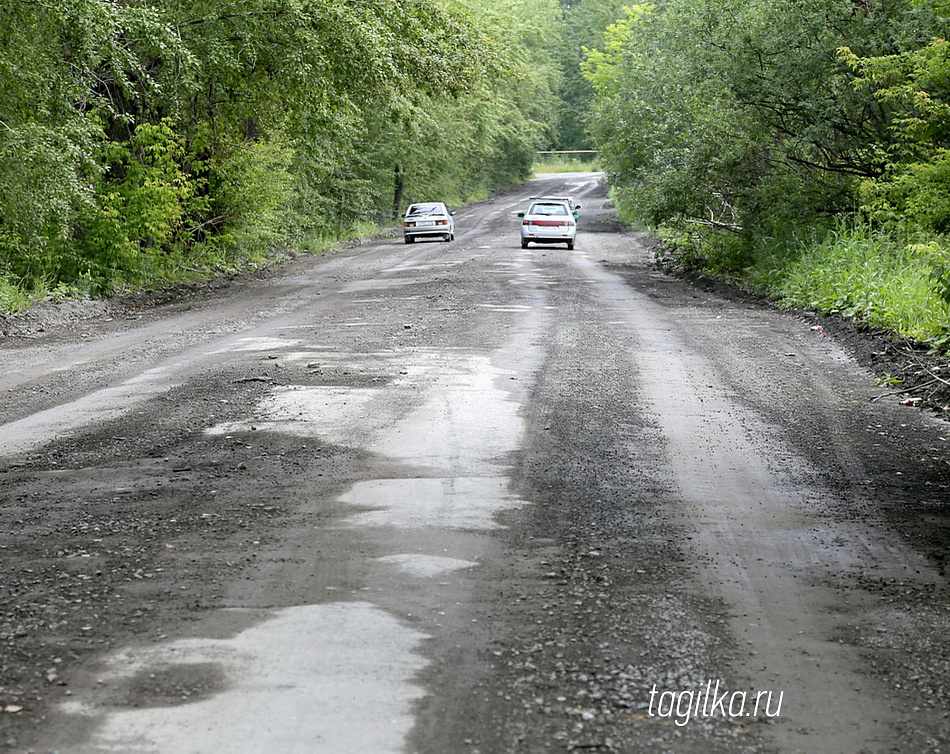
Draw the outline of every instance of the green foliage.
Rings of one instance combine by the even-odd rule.
[[[875,386],[882,388],[896,388],[903,384],[904,380],[888,373],[875,381]]]
[[[912,162],[893,166],[886,176],[880,179],[864,181],[860,186],[859,195],[862,211],[879,223],[906,228],[913,228],[925,234],[934,233],[944,234],[950,231],[950,150],[937,149],[930,160],[925,162]]]
[[[925,245],[905,243],[891,235],[863,224],[851,224],[829,234],[822,243],[810,245],[789,260],[772,292],[787,306],[802,307],[857,318],[877,326],[888,328],[923,341],[933,341],[944,333],[948,319],[947,302],[939,296],[934,284],[935,271],[949,257],[950,248],[938,243]]]
[[[946,234],[950,229],[950,61],[946,39],[948,17],[936,3],[920,0],[853,4],[827,0],[791,5],[745,0],[670,0],[631,7],[587,56],[583,72],[596,92],[591,129],[621,215],[659,230],[681,263],[730,277],[770,293],[788,304],[853,316],[936,343],[946,331],[950,281]]]
[[[560,39],[554,41],[552,53],[563,74],[557,89],[559,114],[557,133],[548,148],[569,150],[590,148],[589,122],[590,104],[594,96],[594,89],[581,72],[584,59],[584,50],[597,47],[601,44],[604,30],[624,15],[625,0],[563,0],[561,4],[564,16],[564,30]]]
[[[74,256],[76,267],[56,270],[58,280],[69,280],[72,276],[85,273],[100,281],[107,292],[115,281],[137,282],[147,275],[150,258],[157,249],[164,249],[174,240],[175,232],[185,213],[185,206],[193,192],[192,186],[180,169],[185,148],[167,123],[153,125],[146,122],[138,126],[128,142],[104,142],[102,159],[115,179],[98,182],[95,202],[88,212],[81,214],[77,222],[76,237],[69,242],[69,252],[62,255],[63,260]]]
[[[862,210],[877,222],[926,236],[933,233],[944,234],[950,231],[950,76],[950,43],[938,37],[922,47],[894,54],[874,57],[859,57],[849,48],[840,49],[839,55],[855,73],[854,87],[871,93],[891,114],[890,130],[891,142],[877,146],[887,158],[887,164],[881,175],[863,181],[859,194]],[[936,23],[935,32],[944,30]]]
[[[272,258],[275,252],[289,243],[288,208],[293,200],[294,177],[291,170],[294,152],[290,144],[278,135],[271,138],[234,144],[219,168],[214,170],[207,200],[212,210],[206,223],[224,228],[217,234],[204,233],[204,245],[227,251],[232,264],[238,260],[262,261]]]
[[[744,116],[717,75],[699,75],[693,70],[692,49],[702,35],[702,18],[694,17],[691,3],[675,9],[673,4],[661,6],[640,5],[628,7],[625,17],[607,30],[603,51],[590,50],[583,70],[597,93],[592,129],[602,165],[624,211],[653,227],[678,221],[735,227],[740,221],[741,202],[749,200],[745,178],[755,173],[757,150]],[[675,12],[682,24],[675,28],[668,26],[669,16]]]
[[[566,152],[539,155],[534,162],[534,173],[561,173],[594,171],[598,170],[596,159],[596,153],[585,153]]]
[[[4,290],[39,296],[55,289],[100,295],[127,286],[157,285],[176,276],[204,275],[269,258],[290,244],[339,236],[389,220],[408,200],[437,197],[455,202],[529,176],[532,154],[554,130],[558,73],[544,38],[561,21],[557,0],[175,0],[72,0],[52,5],[13,0],[0,6],[0,279]]]
[[[867,149],[869,139],[884,131],[883,113],[872,96],[853,87],[845,65],[836,55],[844,39],[860,38],[867,47],[891,45],[893,18],[886,13],[861,14],[830,0],[795,7],[755,2],[725,3],[720,0],[670,0],[664,4],[632,6],[626,17],[608,30],[601,51],[590,50],[584,71],[597,93],[593,130],[609,179],[635,207],[631,211],[653,225],[699,221],[732,232],[741,227],[754,235],[774,225],[778,217],[797,223],[850,208],[854,178],[877,175],[882,167],[877,151]]]

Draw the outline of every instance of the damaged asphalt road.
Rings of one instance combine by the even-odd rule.
[[[393,235],[317,258],[300,258],[222,287],[191,289],[153,306],[72,306],[68,323],[25,318],[0,343],[0,750],[41,752],[658,752],[937,752],[950,746],[950,602],[945,567],[950,538],[950,424],[882,393],[838,337],[824,337],[811,320],[667,276],[654,268],[646,237],[620,230],[596,174],[554,175],[457,215],[456,242],[407,245]],[[571,192],[582,206],[577,248],[519,246],[516,215],[529,195]]]

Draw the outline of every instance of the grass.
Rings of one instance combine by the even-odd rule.
[[[533,166],[535,174],[542,173],[590,172],[598,170],[595,153],[584,153],[578,156],[569,156],[569,154],[556,154],[541,154],[536,158]]]
[[[785,308],[798,308],[846,317],[894,332],[931,346],[936,351],[950,353],[950,239],[938,238],[922,244],[908,242],[899,231],[888,232],[852,218],[840,221],[835,229],[820,235],[787,233],[782,237],[760,238],[750,242],[732,234],[695,234],[673,228],[659,233],[673,253],[668,259],[672,264],[726,278],[766,296]]]
[[[803,246],[798,253],[788,255],[783,263],[763,271],[770,264],[760,257],[757,265],[760,281],[767,281],[767,292],[787,307],[798,307],[854,318],[872,325],[889,329],[923,342],[943,341],[947,333],[950,314],[947,304],[938,293],[934,277],[935,266],[940,263],[941,249],[936,245],[922,246],[905,243],[889,234],[859,224],[829,233],[822,241]]]
[[[346,226],[326,227],[311,232],[299,244],[300,249],[308,253],[318,254],[327,252],[341,243],[371,236],[380,231],[380,225],[370,221],[365,221]]]
[[[60,284],[53,286],[44,283],[38,284],[27,290],[6,279],[0,279],[0,314],[16,314],[27,310],[34,305],[43,301],[50,301],[61,302],[71,299],[92,298],[89,287],[81,284],[89,278],[78,280],[76,285],[70,285]]]
[[[203,258],[189,260],[188,264],[169,265],[168,269],[154,270],[147,276],[133,283],[119,280],[111,281],[109,293],[121,293],[136,290],[157,289],[174,282],[191,282],[212,278],[224,273],[237,273],[254,269],[276,261],[282,256],[277,249],[269,255],[259,251],[239,257],[234,255],[225,263],[222,255],[212,253]],[[0,278],[0,313],[20,313],[43,300],[64,301],[70,299],[97,298],[104,294],[95,292],[94,279],[82,276],[77,282],[71,285],[60,284],[53,287],[41,281],[34,281],[33,286],[28,290],[9,279]],[[314,254],[324,253],[343,243],[371,236],[379,232],[381,227],[378,223],[367,221],[347,226],[334,226],[311,232],[295,246],[301,251]]]
[[[33,303],[46,295],[45,291],[38,295],[30,295],[17,286],[5,280],[0,279],[0,313],[15,313],[23,311],[29,308]]]

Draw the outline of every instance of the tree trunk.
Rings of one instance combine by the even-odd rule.
[[[394,168],[394,197],[392,217],[396,218],[400,216],[401,212],[403,195],[405,186],[402,172],[398,163]]]

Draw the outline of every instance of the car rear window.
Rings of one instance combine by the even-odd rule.
[[[429,214],[441,212],[441,206],[436,204],[422,204],[418,205],[414,205],[409,208],[408,214],[412,215],[421,214]]]
[[[529,214],[542,215],[567,215],[568,213],[566,206],[562,204],[533,204],[529,210]]]

